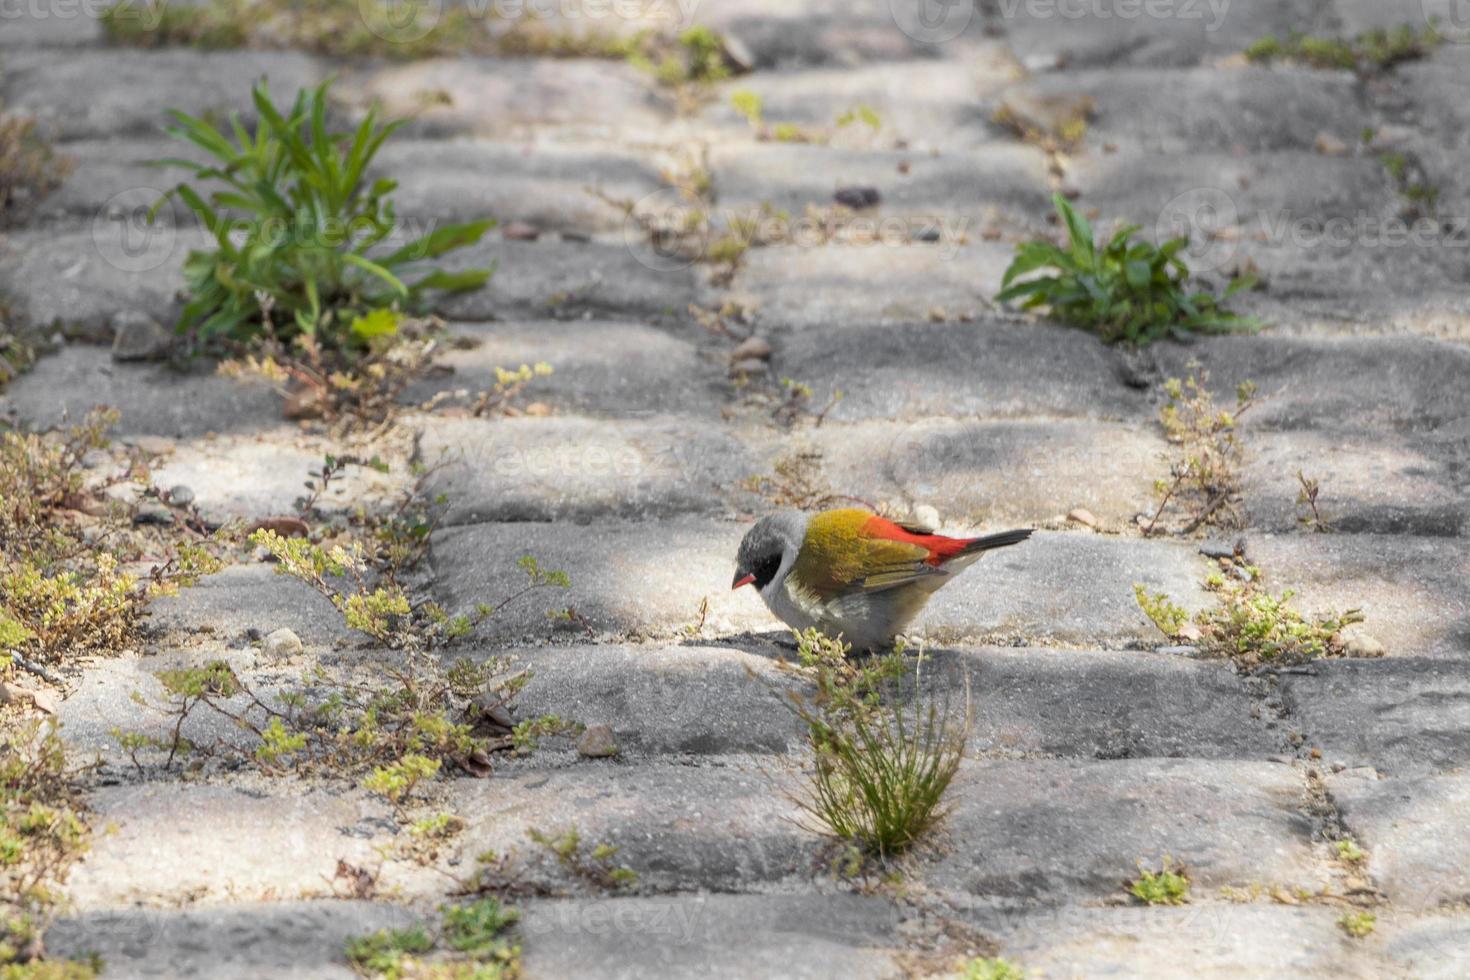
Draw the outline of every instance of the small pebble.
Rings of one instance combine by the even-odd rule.
[[[768,360],[772,354],[772,347],[766,340],[758,335],[754,335],[744,340],[731,351],[730,360],[737,362],[749,359]]]
[[[620,751],[609,725],[602,724],[589,726],[576,741],[576,749],[580,755],[590,758],[602,758],[615,756]]]
[[[1376,658],[1385,656],[1387,651],[1383,643],[1371,634],[1356,628],[1351,628],[1343,632],[1342,637],[1344,654],[1351,657]]]
[[[758,359],[752,358],[739,361],[732,365],[731,370],[731,375],[744,375],[759,374],[767,371],[767,365],[765,361]]]
[[[1198,549],[1200,554],[1213,559],[1229,559],[1234,557],[1235,551],[1233,545],[1226,542],[1214,540],[1201,542]]]
[[[195,498],[195,494],[191,487],[184,484],[177,484],[169,490],[169,503],[174,506],[181,507],[186,507],[194,502]]]
[[[1084,508],[1077,508],[1070,511],[1066,516],[1069,521],[1092,528],[1098,527],[1098,520],[1092,513]]]
[[[936,507],[926,504],[922,504],[912,507],[912,523],[928,530],[935,531],[940,527],[940,516]]]
[[[149,501],[140,505],[133,518],[133,524],[138,525],[171,525],[174,520],[173,514],[168,507],[155,501]]]
[[[869,186],[852,186],[839,188],[834,195],[836,202],[854,210],[859,210],[877,205],[881,198],[877,188]]]
[[[523,241],[536,241],[540,236],[540,230],[534,226],[524,222],[516,222],[508,223],[504,228],[502,233],[504,240]]]
[[[304,645],[292,629],[282,627],[275,630],[265,636],[263,643],[263,650],[269,655],[275,657],[288,657],[301,653]]]

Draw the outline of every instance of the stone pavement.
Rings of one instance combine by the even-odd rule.
[[[145,230],[130,218],[168,179],[138,162],[170,153],[162,111],[242,112],[259,76],[279,95],[335,74],[344,115],[375,99],[418,118],[378,163],[401,179],[400,216],[422,223],[487,216],[537,227],[538,241],[492,237],[455,262],[498,267],[487,289],[443,304],[452,329],[483,340],[412,394],[484,384],[496,366],[548,360],[557,372],[531,393],[551,414],[499,420],[412,415],[395,459],[445,460],[435,479],[450,509],[432,544],[433,594],[455,613],[513,588],[523,553],[569,572],[580,623],[554,623],[534,603],[511,607],[478,630],[471,649],[534,669],[522,706],[612,728],[623,752],[609,761],[543,750],[481,779],[444,780],[445,804],[467,821],[464,854],[516,844],[527,827],[577,826],[641,873],[636,895],[528,899],[522,931],[528,976],[893,976],[912,969],[937,921],[964,925],[1035,976],[1461,977],[1470,973],[1470,586],[1470,177],[1470,43],[1376,75],[1245,63],[1238,53],[1257,37],[1422,22],[1435,0],[947,5],[939,27],[916,26],[912,2],[705,0],[692,17],[741,41],[754,67],[684,116],[651,77],[616,61],[479,58],[342,63],[294,52],[108,48],[94,19],[40,3],[0,12],[0,102],[37,116],[79,166],[66,186],[0,239],[0,293],[35,319],[96,336],[120,313],[169,318],[194,227],[173,212]],[[72,742],[105,760],[91,798],[99,837],[69,883],[72,908],[48,939],[53,953],[99,952],[114,976],[345,976],[344,937],[408,921],[445,898],[445,878],[394,863],[376,901],[337,898],[330,878],[338,859],[364,863],[400,833],[385,802],[355,787],[242,774],[140,780],[107,732],[151,723],[129,697],[159,668],[220,655],[263,684],[351,650],[336,616],[304,586],[247,563],[154,607],[148,645],[86,666],[60,713]],[[901,512],[930,505],[950,528],[1038,525],[1048,529],[965,574],[920,619],[943,686],[971,690],[978,718],[942,842],[905,862],[903,897],[834,877],[823,840],[799,825],[781,787],[803,763],[798,726],[771,694],[781,634],[754,594],[727,590],[734,549],[751,516],[772,507],[742,483],[796,452],[816,453],[826,486]],[[1170,651],[1133,603],[1135,581],[1200,607],[1206,564],[1193,541],[1142,539],[1134,522],[1166,470],[1157,384],[1196,358],[1224,395],[1248,378],[1268,397],[1244,423],[1247,552],[1306,609],[1360,607],[1388,655],[1252,676]],[[1241,300],[1269,329],[1126,355],[1074,330],[1023,321],[990,303],[1015,242],[1049,231],[1050,193],[1061,186],[1102,217],[1157,228],[1181,211],[1196,222],[1196,269],[1258,268],[1267,287]],[[102,401],[122,409],[121,436],[163,446],[170,481],[190,484],[207,513],[247,517],[288,511],[307,466],[331,446],[282,419],[277,394],[245,380],[112,362],[104,349],[71,342],[0,395],[6,418],[46,427]],[[779,244],[751,250],[728,282],[703,266],[653,261],[616,210],[587,192],[643,200],[692,152],[706,159],[715,216],[766,203],[797,216],[851,184],[879,188],[877,216],[940,232],[936,241]],[[1053,159],[991,120],[1001,106],[1089,96],[1096,111],[1079,150]],[[1412,155],[1440,191],[1429,240],[1392,244],[1381,233],[1407,206],[1380,157]],[[763,94],[766,121],[827,130],[844,111],[869,105],[882,125],[841,127],[828,146],[759,141],[728,99],[742,88]],[[700,329],[688,309],[732,303],[774,352],[744,387],[728,371],[731,341]],[[1188,907],[1129,906],[1120,882],[1168,855],[1194,877]],[[776,392],[783,377],[809,385],[826,419],[782,428],[752,392]],[[1297,469],[1317,477],[1337,534],[1306,533],[1296,522]],[[1351,940],[1335,925],[1346,887],[1374,896],[1377,931]],[[276,664],[243,639],[287,625],[302,637],[304,654]],[[1369,853],[1361,877],[1335,858],[1343,833]],[[341,506],[392,489],[350,484]],[[1062,519],[1081,506],[1097,530]]]

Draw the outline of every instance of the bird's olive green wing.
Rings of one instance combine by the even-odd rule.
[[[843,509],[820,513],[810,518],[804,542],[792,572],[793,585],[820,598],[829,599],[852,592],[894,588],[945,573],[928,562],[932,551],[920,544],[883,538],[870,533],[874,514],[858,509]]]

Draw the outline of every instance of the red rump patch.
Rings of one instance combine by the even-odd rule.
[[[916,545],[926,548],[930,553],[924,562],[937,567],[960,554],[974,539],[954,538],[932,533],[911,531],[889,520],[875,515],[863,525],[862,533],[874,537]]]

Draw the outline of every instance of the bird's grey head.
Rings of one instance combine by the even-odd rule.
[[[737,566],[732,587],[738,588],[746,584],[754,585],[757,591],[764,591],[769,584],[780,579],[789,572],[804,539],[808,517],[793,511],[767,515],[756,522],[742,540],[737,557]]]

